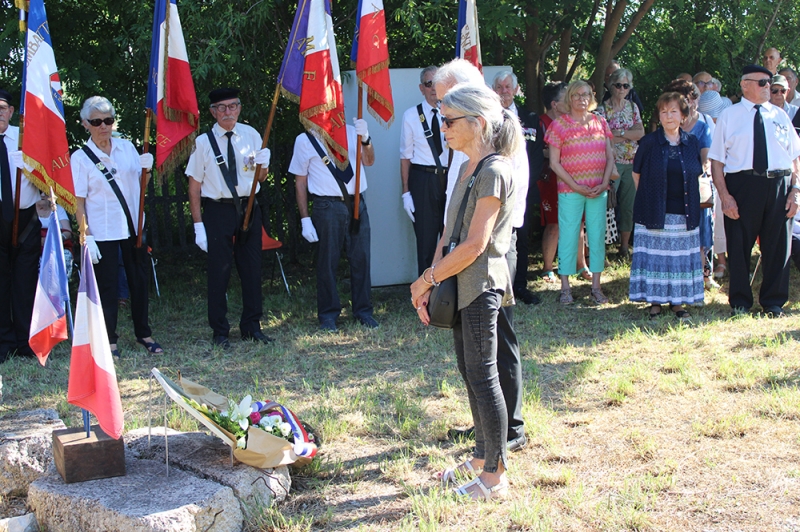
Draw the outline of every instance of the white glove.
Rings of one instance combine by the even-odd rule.
[[[269,166],[271,158],[271,151],[267,147],[256,152],[254,159],[255,165],[260,165],[264,168],[270,167]]]
[[[302,230],[302,235],[307,241],[311,243],[318,242],[319,238],[315,229],[312,221],[310,217],[301,218]]]
[[[415,222],[415,218],[413,213],[415,212],[415,208],[412,196],[411,196],[410,192],[406,192],[402,194],[403,204],[405,210],[410,218],[412,222]]]
[[[364,119],[354,119],[354,123],[356,134],[362,137],[362,142],[367,142],[369,138],[369,135],[367,123]]]
[[[139,156],[140,167],[145,170],[151,170],[153,166],[154,162],[154,156],[150,153],[144,153]]]
[[[206,231],[203,222],[194,223],[195,237],[195,243],[202,251],[207,252],[208,250],[208,244]]]
[[[85,235],[85,243],[84,245],[88,248],[91,259],[92,264],[98,264],[102,258],[94,236],[90,235]]]
[[[23,152],[20,150],[16,150],[9,152],[9,158],[12,164],[17,168],[23,168],[24,163],[23,158]]]

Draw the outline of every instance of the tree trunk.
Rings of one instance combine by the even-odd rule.
[[[571,44],[573,28],[571,25],[563,31],[560,37],[559,52],[558,62],[556,71],[554,75],[554,80],[565,80],[569,63],[569,56]]]

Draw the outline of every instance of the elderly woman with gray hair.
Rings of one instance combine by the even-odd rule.
[[[117,328],[118,308],[118,264],[120,251],[130,290],[131,311],[136,341],[151,353],[163,353],[162,347],[153,340],[148,322],[148,303],[149,269],[142,254],[135,248],[139,206],[141,172],[152,168],[154,157],[150,154],[139,155],[131,141],[111,137],[115,119],[115,109],[109,100],[98,95],[85,100],[80,113],[82,123],[91,137],[83,147],[72,154],[71,162],[76,198],[78,224],[86,220],[85,239],[93,263],[112,355],[119,357]]]
[[[444,471],[440,478],[445,484],[464,476],[477,476],[457,489],[457,493],[476,499],[490,499],[505,495],[509,485],[506,477],[507,459],[506,443],[508,415],[497,371],[497,323],[500,307],[513,303],[512,282],[506,257],[511,242],[514,195],[510,157],[522,147],[523,135],[518,120],[501,106],[498,96],[485,85],[458,84],[443,97],[441,109],[444,133],[449,146],[466,154],[469,159],[462,164],[447,215],[446,226],[440,243],[443,247],[450,239],[462,202],[466,202],[458,245],[444,256],[438,251],[433,264],[411,286],[412,300],[422,323],[427,325],[430,320],[427,307],[432,287],[453,275],[458,279],[458,316],[453,332],[458,368],[466,385],[475,429],[475,450],[472,458],[455,468]]]

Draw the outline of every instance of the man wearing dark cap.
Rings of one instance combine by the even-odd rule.
[[[262,166],[261,181],[266,178],[270,159],[269,148],[261,149],[262,140],[258,132],[250,126],[238,123],[241,106],[238,89],[220,88],[209,92],[210,112],[217,122],[206,134],[198,135],[193,152],[187,165],[186,173],[189,178],[189,198],[197,246],[208,253],[207,265],[208,319],[213,332],[213,343],[225,349],[230,347],[226,296],[233,260],[236,265],[241,282],[243,307],[240,323],[241,339],[267,343],[273,340],[261,332],[260,321],[262,314],[261,269],[261,214],[257,204],[253,210],[249,233],[242,235],[237,231],[241,228],[257,164]]]
[[[729,299],[733,315],[746,314],[754,303],[749,279],[752,248],[758,237],[760,241],[763,277],[758,300],[766,314],[775,317],[783,315],[782,307],[788,299],[789,283],[790,225],[800,202],[800,185],[798,181],[800,141],[786,113],[769,102],[772,73],[765,67],[750,64],[743,69],[740,84],[743,96],[741,101],[722,112],[717,123],[708,157],[712,164],[712,176],[719,195],[724,215],[730,280]]]
[[[16,179],[17,169],[23,166],[22,153],[19,149],[19,127],[8,125],[14,113],[11,94],[0,88],[0,362],[4,362],[10,354],[32,355],[28,342],[33,305],[37,280],[40,249],[40,222],[34,205],[39,198],[39,190],[26,178],[22,178],[19,192],[18,247],[14,248],[12,243],[13,220],[15,215]]]

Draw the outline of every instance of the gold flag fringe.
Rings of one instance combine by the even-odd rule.
[[[300,100],[298,96],[293,93],[292,93],[287,90],[281,84],[281,88],[280,90],[282,95],[291,101],[298,104]]]
[[[163,185],[166,180],[183,161],[190,156],[193,150],[197,134],[197,129],[194,132],[177,143],[174,147],[170,155],[161,166],[157,167],[158,173],[158,185]]]
[[[23,154],[23,158],[26,165],[31,167],[34,171],[29,171],[27,167],[22,170],[27,180],[41,191],[49,195],[51,187],[56,192],[57,202],[70,214],[76,214],[76,201],[75,196],[50,177],[43,166],[37,161]],[[37,170],[44,179],[44,181],[32,172]]]

